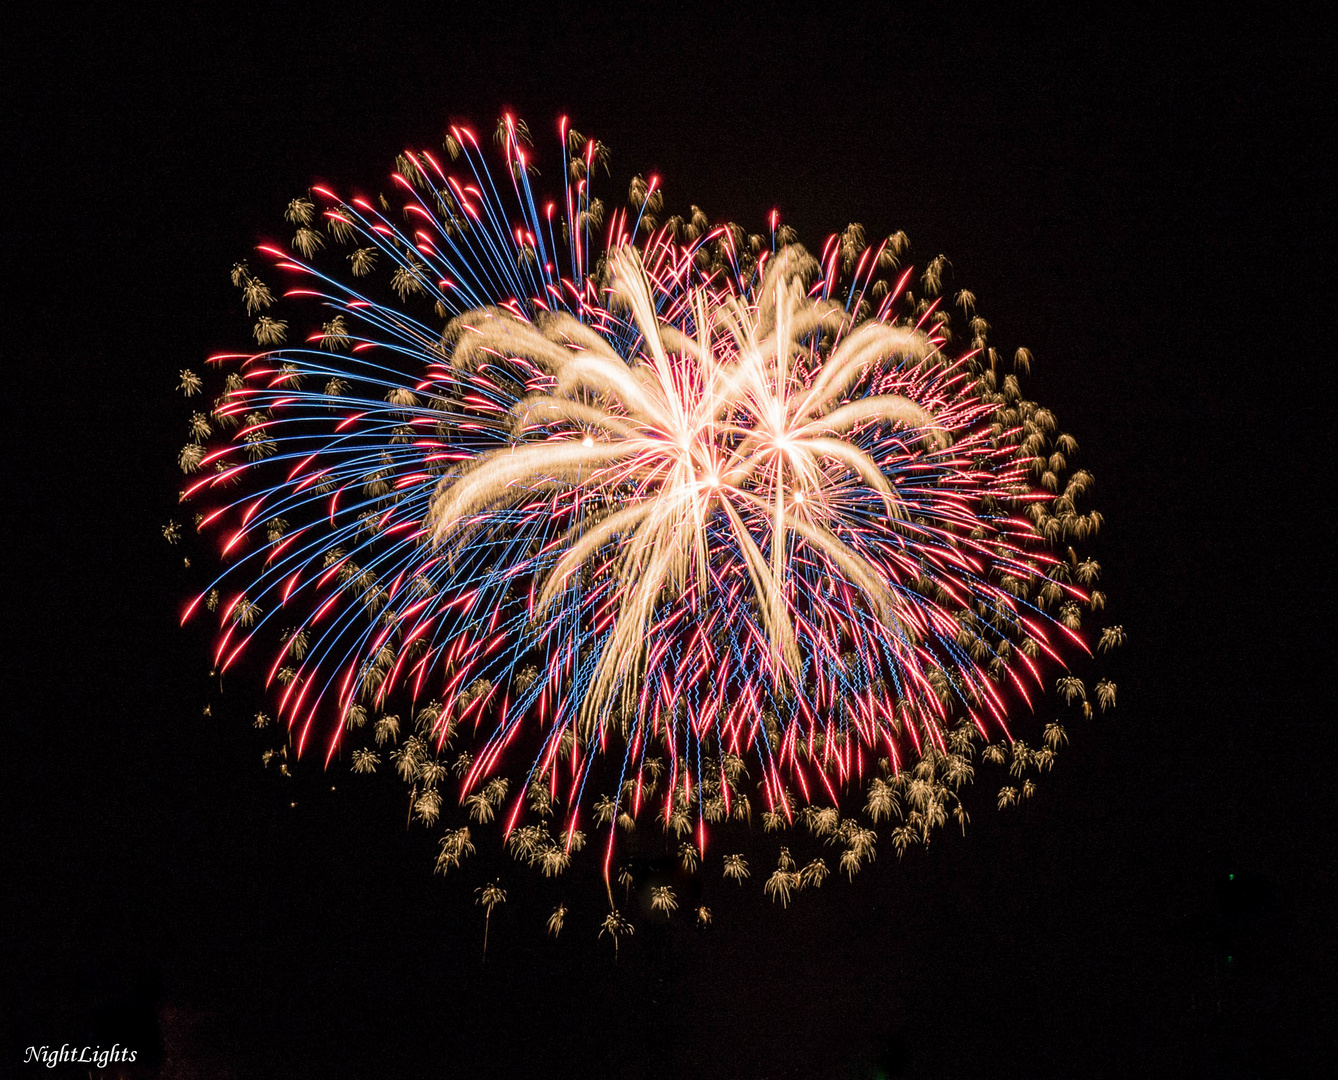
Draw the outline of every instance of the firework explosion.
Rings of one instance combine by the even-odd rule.
[[[475,851],[472,825],[495,822],[509,852],[549,877],[564,872],[590,833],[611,901],[619,851],[651,834],[695,874],[721,839],[753,827],[809,834],[850,878],[874,856],[879,825],[887,822],[898,854],[966,811],[958,795],[980,761],[1010,767],[999,806],[1027,797],[1067,736],[1057,720],[1030,747],[1010,729],[1010,712],[1030,719],[1052,677],[1069,707],[1090,715],[1086,686],[1065,665],[1090,651],[1082,617],[1103,607],[1096,563],[1075,551],[1101,524],[1076,506],[1093,478],[1067,468],[1077,444],[1006,375],[969,291],[945,298],[941,255],[915,275],[903,233],[871,246],[857,224],[830,238],[815,259],[773,215],[769,237],[711,224],[700,210],[667,219],[657,180],[633,179],[627,209],[608,212],[589,187],[608,150],[561,124],[564,188],[560,203],[538,198],[525,124],[505,117],[496,131],[506,169],[499,182],[472,132],[452,127],[442,152],[404,153],[393,178],[403,206],[316,189],[288,205],[291,245],[258,249],[284,282],[293,322],[274,316],[275,292],[245,263],[233,268],[260,351],[210,358],[226,379],[211,411],[194,413],[180,461],[199,531],[217,538],[224,568],[184,612],[211,611],[220,623],[212,660],[219,675],[270,641],[263,669],[286,745],[374,773],[386,758],[408,787],[411,818],[444,830],[437,868],[449,871]],[[781,905],[830,873],[821,851],[802,868],[783,846],[764,891]],[[727,881],[751,877],[744,854],[715,855]],[[657,887],[651,907],[669,917],[678,907],[672,887]],[[600,927],[615,939],[632,928],[615,909]],[[1114,703],[1114,684],[1099,682],[1092,697],[1102,709]],[[186,371],[179,389],[200,394],[204,380]],[[1106,628],[1098,645],[1119,644],[1120,628]],[[558,934],[568,909],[560,905],[548,924]],[[486,909],[506,897],[490,884]]]

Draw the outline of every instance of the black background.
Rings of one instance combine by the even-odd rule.
[[[853,13],[818,4],[801,16],[625,6],[611,13],[244,11],[218,4],[214,14],[49,8],[7,31],[4,378],[9,507],[4,709],[7,1025],[0,1074],[42,1075],[21,1059],[27,1045],[123,1043],[141,1048],[140,1074],[180,1077],[655,1076],[730,1077],[1303,1075],[1315,1068],[1334,1001],[1322,988],[1333,961],[1331,704],[1319,691],[1331,653],[1333,307],[1329,39],[1301,21],[1123,14],[1097,24],[1042,10],[982,21],[964,8]],[[173,390],[177,370],[245,340],[247,327],[226,272],[256,241],[278,233],[284,203],[318,179],[375,190],[404,146],[436,147],[450,118],[488,130],[504,105],[529,119],[549,184],[560,112],[613,147],[612,203],[635,170],[660,173],[671,211],[693,204],[759,232],[774,205],[811,245],[855,219],[876,235],[905,228],[918,261],[944,251],[1006,346],[1027,344],[1038,358],[1030,388],[1080,440],[1107,523],[1099,548],[1112,614],[1130,637],[1117,666],[1120,708],[1080,729],[1038,798],[1020,812],[995,814],[983,789],[970,831],[897,861],[890,850],[852,886],[839,879],[782,913],[757,893],[714,891],[712,932],[641,923],[618,957],[597,936],[599,890],[571,883],[569,927],[555,944],[541,933],[554,894],[513,873],[480,966],[481,915],[469,880],[433,877],[431,839],[406,832],[393,793],[305,763],[291,783],[261,772],[249,717],[258,693],[239,680],[211,693],[203,638],[174,623],[191,580],[158,531],[176,511],[174,459],[188,410]]]

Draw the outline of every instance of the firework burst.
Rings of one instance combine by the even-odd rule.
[[[376,772],[384,755],[409,788],[410,816],[444,830],[438,867],[447,871],[474,853],[470,827],[496,821],[511,853],[549,877],[564,871],[594,829],[609,894],[618,842],[657,817],[690,873],[703,863],[711,826],[752,822],[756,802],[766,831],[799,827],[841,850],[839,869],[850,878],[873,856],[877,835],[841,807],[890,823],[898,852],[966,813],[958,794],[977,760],[1012,765],[1000,806],[1029,795],[1066,736],[1056,721],[1035,750],[1013,736],[1008,716],[1043,697],[1047,667],[1071,705],[1090,713],[1084,683],[1064,672],[1066,658],[1088,653],[1082,614],[1103,606],[1096,563],[1075,553],[1101,520],[1076,508],[1092,477],[1067,469],[1077,444],[1005,374],[969,291],[955,297],[967,330],[955,329],[940,256],[914,277],[902,233],[872,246],[853,224],[812,257],[773,216],[769,238],[709,223],[702,211],[665,220],[658,180],[633,179],[627,209],[608,212],[589,186],[608,149],[562,125],[564,191],[559,202],[537,197],[526,127],[507,117],[497,127],[506,170],[499,182],[470,130],[452,127],[441,153],[405,152],[394,175],[401,205],[317,188],[288,205],[291,244],[259,248],[285,282],[286,319],[275,316],[276,294],[246,263],[234,268],[259,351],[211,358],[227,375],[210,413],[195,413],[180,460],[199,530],[216,537],[225,566],[185,611],[211,610],[220,622],[212,660],[220,675],[265,640],[280,642],[262,669],[295,751],[350,758],[354,772]],[[765,890],[782,905],[829,874],[822,857],[799,868],[785,847]],[[742,855],[726,855],[725,877],[749,877]],[[182,371],[182,393],[199,393],[202,379]],[[672,890],[654,894],[666,916],[675,911]],[[1114,703],[1113,683],[1094,692],[1102,709]]]

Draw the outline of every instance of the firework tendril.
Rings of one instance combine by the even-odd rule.
[[[969,291],[943,297],[944,258],[914,274],[903,233],[871,246],[857,224],[830,238],[815,259],[773,215],[769,237],[709,224],[702,211],[665,219],[658,179],[632,181],[628,208],[608,212],[589,187],[607,149],[562,125],[562,200],[546,202],[535,193],[528,128],[505,117],[496,130],[506,171],[493,173],[474,134],[453,126],[441,152],[405,152],[393,177],[400,205],[316,188],[288,205],[291,244],[259,247],[283,285],[273,291],[246,263],[234,268],[259,350],[210,358],[226,379],[209,412],[195,412],[180,460],[199,530],[217,538],[224,566],[184,613],[209,609],[220,623],[212,660],[219,675],[259,649],[275,715],[298,754],[311,749],[370,773],[387,757],[410,790],[410,815],[432,827],[447,818],[438,867],[449,870],[475,851],[469,825],[496,821],[510,852],[550,876],[564,870],[592,831],[609,897],[618,842],[657,819],[690,871],[706,856],[709,827],[750,828],[755,803],[768,832],[799,826],[842,849],[837,864],[850,877],[873,856],[877,833],[853,815],[889,823],[898,853],[965,811],[958,794],[977,760],[1012,765],[1000,806],[1028,796],[1067,736],[1057,720],[1033,749],[1010,730],[1010,715],[1031,716],[1052,677],[1066,702],[1090,714],[1086,686],[1066,665],[1090,651],[1081,620],[1103,606],[1096,563],[1076,553],[1102,521],[1076,507],[1092,476],[1067,470],[1077,444],[1006,375]],[[784,847],[765,891],[780,903],[829,874],[822,857],[800,869]],[[743,855],[726,855],[725,879],[749,877]],[[1093,700],[1113,705],[1114,684],[1099,683]],[[194,396],[203,380],[187,370],[179,388]],[[655,903],[667,915],[677,907],[671,891]]]

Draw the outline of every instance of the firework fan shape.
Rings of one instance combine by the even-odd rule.
[[[1067,736],[1055,720],[1031,748],[1010,728],[1010,713],[1031,719],[1052,677],[1068,707],[1091,716],[1086,687],[1066,666],[1091,652],[1082,617],[1103,607],[1097,563],[1076,553],[1102,522],[1076,505],[1093,478],[1067,469],[1077,443],[1006,374],[969,291],[943,297],[943,257],[914,273],[903,233],[871,246],[854,224],[812,256],[773,215],[769,237],[692,215],[665,219],[657,180],[633,179],[627,209],[608,212],[590,188],[608,150],[561,124],[564,182],[560,202],[537,197],[527,127],[508,116],[496,128],[505,171],[499,180],[472,132],[452,127],[442,152],[404,153],[393,178],[401,205],[317,189],[289,204],[290,245],[261,247],[299,324],[272,315],[276,295],[246,263],[233,268],[260,350],[210,358],[226,380],[209,413],[196,413],[180,460],[199,530],[216,538],[224,567],[185,611],[219,619],[213,662],[220,676],[252,649],[278,648],[262,660],[284,746],[266,758],[313,751],[373,773],[386,757],[408,788],[411,817],[445,829],[437,868],[448,871],[475,851],[471,826],[494,821],[509,851],[548,877],[566,870],[591,833],[610,900],[618,850],[661,834],[689,873],[703,864],[715,829],[807,833],[819,853],[801,869],[786,846],[764,888],[779,903],[828,876],[824,845],[850,878],[875,855],[878,825],[887,822],[898,854],[966,812],[959,795],[980,761],[1009,767],[999,806],[1027,797]],[[751,874],[744,854],[722,855],[724,877],[741,882]],[[616,938],[630,926],[615,909],[602,928]],[[673,913],[673,888],[659,887],[652,906]],[[479,893],[489,912],[506,894],[492,884]],[[1114,704],[1113,683],[1094,686],[1098,707]],[[192,396],[204,381],[187,370],[180,389]],[[1097,646],[1118,645],[1123,631],[1108,626]]]

